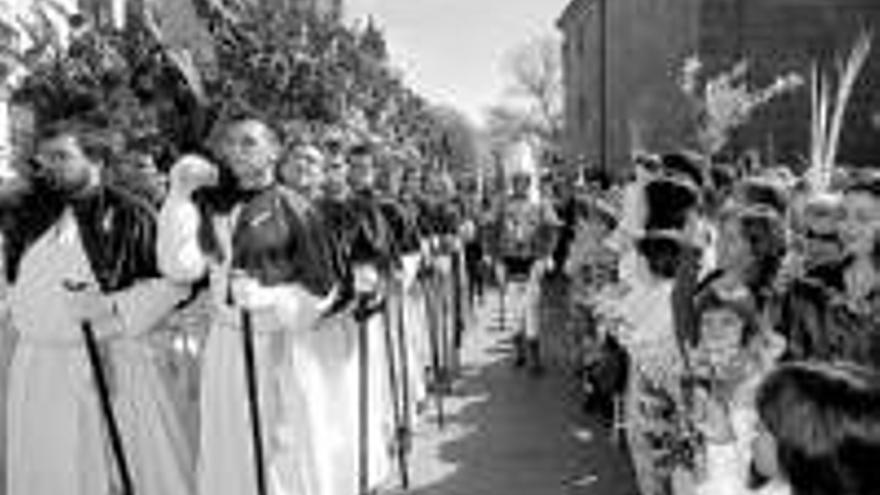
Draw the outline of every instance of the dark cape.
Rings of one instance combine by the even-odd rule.
[[[356,219],[354,230],[349,233],[349,261],[353,264],[371,264],[382,270],[386,270],[392,266],[395,256],[391,229],[386,218],[383,214],[377,197],[368,191],[361,191],[352,195],[348,202],[348,206],[352,211]]]
[[[409,197],[405,202],[411,210],[415,212],[416,226],[417,235],[421,238],[428,238],[436,234],[434,218],[434,214],[432,210],[432,205],[423,195]]]
[[[380,269],[389,269],[394,259],[391,229],[375,198],[365,195],[359,195],[342,198],[323,197],[315,202],[315,207],[326,221],[328,236],[330,240],[328,251],[332,260],[334,272],[340,288],[338,298],[331,309],[331,314],[340,311],[355,298],[354,276],[353,267],[358,264],[373,264]]]
[[[349,248],[351,233],[357,229],[358,218],[349,207],[348,202],[344,199],[324,197],[314,201],[315,208],[326,222],[332,251],[331,255],[335,272],[340,278],[348,279],[349,275]]]
[[[378,199],[378,206],[390,230],[391,238],[391,249],[396,259],[400,256],[418,251],[420,246],[418,227],[418,212],[411,206],[395,198],[386,196]]]
[[[460,215],[455,205],[443,202],[430,198],[424,198],[421,202],[421,222],[420,229],[424,235],[429,236],[455,235],[457,232]]]
[[[852,301],[845,292],[844,275],[852,260],[844,261],[823,266],[808,273],[803,277],[792,281],[786,288],[780,299],[774,322],[777,332],[784,336],[788,342],[786,358],[797,360],[815,359],[825,361],[845,360],[880,369],[880,289],[875,289],[862,301]]]
[[[68,200],[44,184],[36,181],[27,193],[12,207],[3,211],[4,254],[7,280],[15,284],[21,259],[30,247],[57,222],[67,206],[71,206],[78,224],[84,249],[101,291],[110,292],[127,289],[140,279],[160,277],[156,259],[156,236],[157,226],[155,209],[146,201],[125,189],[110,185],[101,185],[82,197]]]
[[[267,286],[294,283],[302,285],[312,293],[323,296],[329,294],[336,282],[332,245],[326,223],[317,210],[307,201],[294,192],[276,184],[245,199],[232,234],[232,266],[245,272]]]

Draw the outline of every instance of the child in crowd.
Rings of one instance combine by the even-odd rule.
[[[747,295],[733,297],[721,295],[710,289],[700,296],[696,303],[696,313],[699,324],[696,346],[690,351],[691,383],[691,401],[693,420],[703,439],[702,459],[694,484],[694,493],[698,495],[737,495],[748,492],[751,456],[750,444],[754,435],[756,416],[754,401],[757,386],[784,350],[784,341],[761,329],[759,314],[751,297]]]

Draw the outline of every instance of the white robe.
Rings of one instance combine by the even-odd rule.
[[[304,388],[307,401],[310,428],[314,451],[314,470],[319,495],[344,495],[356,493],[357,435],[357,333],[349,314],[342,313],[320,321],[315,331],[302,335],[296,359],[300,371],[297,382]]]
[[[166,233],[159,240],[159,263],[166,275],[179,280],[195,280],[208,271],[213,309],[210,327],[202,356],[201,378],[199,452],[196,473],[198,493],[202,495],[245,495],[257,493],[255,466],[244,369],[241,309],[227,302],[230,268],[228,263],[215,262],[201,251],[196,236],[199,220],[198,211],[189,199],[171,195],[160,212],[160,233]],[[258,381],[265,471],[269,493],[273,495],[308,495],[322,493],[316,443],[313,438],[315,414],[310,408],[311,393],[315,392],[315,363],[309,342],[318,318],[318,299],[296,284],[260,288],[260,296],[266,303],[251,311],[254,334],[256,372]],[[231,252],[231,228],[238,214],[235,209],[231,215],[214,217],[214,226],[225,252]]]
[[[454,329],[452,291],[452,265],[451,254],[439,254],[434,256],[433,263],[436,271],[432,281],[432,291],[433,315],[435,319],[437,332],[437,341],[441,367],[448,372],[452,371],[453,361],[453,337]]]
[[[409,376],[407,380],[410,392],[410,406],[408,412],[410,424],[416,425],[418,409],[416,405],[426,400],[428,396],[427,389],[427,370],[430,363],[430,356],[428,318],[426,297],[423,286],[417,279],[420,260],[419,255],[407,255],[402,258],[403,274],[401,282],[404,328],[404,332],[407,343],[407,354],[408,362],[407,369]]]
[[[6,419],[10,364],[17,337],[11,326],[8,309],[8,293],[5,282],[0,290],[0,493],[5,493],[6,482],[7,428]],[[5,273],[5,269],[0,262],[0,273]]]
[[[94,276],[83,248],[77,224],[71,212],[67,211],[58,222],[27,250],[21,262],[18,278],[10,293],[11,322],[19,337],[11,366],[8,405],[7,495],[99,495],[111,493],[111,477],[116,477],[94,383],[79,324],[69,308],[63,282],[68,279],[94,281]],[[191,490],[188,450],[173,406],[155,367],[145,335],[186,293],[181,288],[162,280],[149,280],[111,295],[119,309],[119,318],[94,328],[111,356],[109,383],[135,488],[141,494],[188,495]]]
[[[314,495],[351,495],[358,491],[359,431],[360,375],[358,326],[349,310],[321,319],[312,331],[294,333],[292,346],[294,371],[289,377],[290,396],[299,399],[304,416],[298,423],[288,425],[287,430],[307,428],[307,432],[300,434],[308,439],[311,448],[308,453],[301,453],[300,467],[311,470],[312,490]],[[383,318],[379,316],[369,321],[369,411],[368,424],[369,446],[369,485],[375,489],[387,483],[392,470],[388,448],[392,432],[386,337]],[[393,310],[390,315],[392,331],[396,322]]]

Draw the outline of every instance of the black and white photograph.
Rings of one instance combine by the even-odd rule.
[[[880,483],[880,0],[0,0],[0,495],[879,495]]]

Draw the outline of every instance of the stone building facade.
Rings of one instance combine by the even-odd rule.
[[[557,23],[563,34],[565,105],[565,148],[568,158],[603,168],[616,175],[626,169],[633,151],[641,149],[658,152],[685,147],[695,147],[695,111],[678,87],[684,58],[698,54],[708,75],[728,68],[743,57],[751,62],[750,81],[757,86],[768,84],[779,74],[794,70],[808,79],[811,65],[817,60],[829,69],[835,54],[849,49],[860,27],[880,29],[880,4],[877,0],[571,0]],[[808,154],[810,117],[810,92],[806,86],[792,94],[784,95],[759,111],[752,122],[735,135],[727,152],[734,154],[744,151],[746,146],[757,149],[765,159],[798,166]],[[880,36],[850,103],[841,148],[841,162],[867,166],[880,161]],[[601,165],[603,111],[600,99],[605,98],[605,164]],[[604,20],[605,41],[599,40]],[[605,1],[604,15],[598,3]]]

